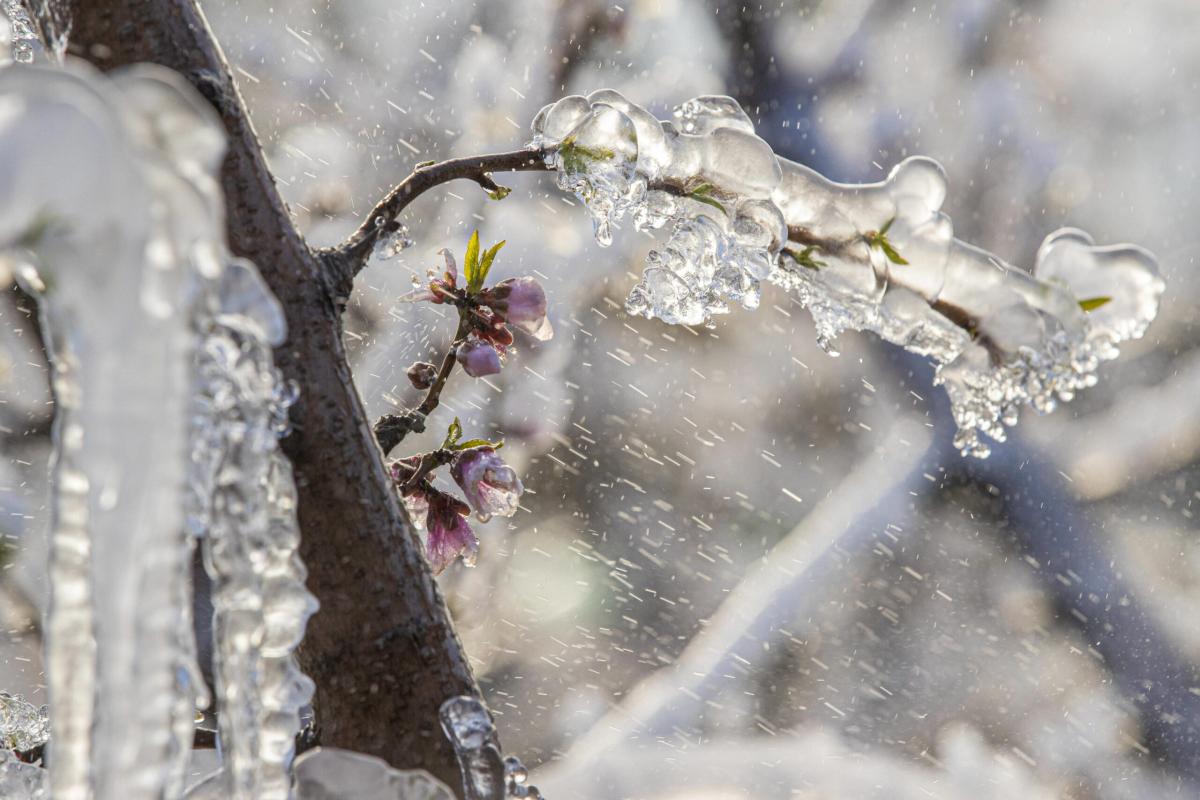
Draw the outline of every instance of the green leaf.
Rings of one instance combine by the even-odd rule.
[[[909,265],[908,261],[902,257],[899,253],[885,238],[880,241],[880,247],[888,259],[892,262],[899,265]]]
[[[480,438],[475,438],[459,443],[451,445],[449,449],[460,451],[484,447],[496,449],[503,447],[504,441],[494,442]]]
[[[469,288],[477,283],[477,275],[479,263],[479,252],[480,246],[478,230],[473,232],[468,244],[464,261],[464,277]]]
[[[887,234],[896,218],[894,217],[887,221],[879,231],[866,233],[865,238],[870,248],[877,248],[881,250],[890,262],[900,265],[908,265],[909,261],[905,260],[887,238]]]
[[[477,270],[477,282],[469,285],[470,292],[477,292],[482,289],[484,285],[493,262],[500,249],[506,244],[506,240],[501,240],[486,251],[480,260],[479,266]]]
[[[462,438],[463,430],[459,417],[455,417],[453,421],[448,427],[447,434],[442,445],[442,449],[456,449],[455,444]]]
[[[437,162],[434,160],[427,160],[419,162],[415,165],[414,169],[417,170],[434,165]]]
[[[1108,296],[1099,296],[1080,300],[1078,302],[1079,307],[1085,312],[1090,312],[1102,307],[1113,300]]]
[[[562,166],[568,173],[581,173],[586,172],[589,165],[597,161],[614,159],[616,155],[615,151],[606,148],[585,146],[576,143],[575,137],[569,136],[559,144],[558,153]]]
[[[504,199],[511,194],[511,188],[497,184],[496,188],[488,193],[490,199],[498,201]]]
[[[703,183],[687,195],[691,198],[716,208],[728,216],[725,206],[713,197],[714,187],[709,183]]]
[[[799,253],[791,249],[786,248],[782,251],[782,255],[789,257],[801,267],[815,271],[819,271],[823,267],[827,266],[826,262],[821,261],[813,257],[813,253],[817,248],[814,246],[809,246]]]

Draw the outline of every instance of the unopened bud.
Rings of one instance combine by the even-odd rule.
[[[425,362],[415,362],[408,369],[406,374],[412,385],[419,390],[424,390],[432,386],[437,376],[437,369],[433,364]]]

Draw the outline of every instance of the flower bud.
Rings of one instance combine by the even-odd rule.
[[[412,364],[408,369],[406,374],[413,387],[419,390],[424,390],[432,386],[436,379],[437,375],[437,368],[431,363],[418,361]]]
[[[451,468],[452,476],[481,520],[486,521],[491,515],[512,516],[516,512],[523,489],[523,485],[513,469],[503,461],[491,447],[481,447],[463,451],[458,455]]]
[[[492,345],[475,337],[471,337],[457,348],[456,358],[466,373],[472,377],[476,378],[499,373],[501,369],[500,355]]]
[[[485,292],[481,299],[503,317],[507,323],[540,341],[549,340],[553,335],[552,327],[547,316],[547,301],[545,293],[539,282],[530,277],[518,277],[504,280],[491,289]]]

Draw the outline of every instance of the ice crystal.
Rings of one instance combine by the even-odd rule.
[[[464,695],[450,698],[443,703],[440,709],[442,729],[451,742],[457,755],[463,777],[466,800],[487,800],[506,795],[508,782],[505,765],[502,759],[492,717],[485,705],[478,698]]]
[[[45,743],[49,737],[49,724],[46,706],[37,707],[25,701],[22,697],[0,692],[0,749],[28,751]]]
[[[947,387],[959,432],[955,443],[963,453],[986,457],[990,449],[980,434],[1001,441],[1025,404],[1043,413],[1095,382],[1099,363],[1116,357],[1119,343],[1141,336],[1156,315],[1164,285],[1151,254],[1134,246],[1097,247],[1085,233],[1061,230],[1046,238],[1031,274],[954,237],[951,220],[940,210],[946,194],[946,178],[939,163],[921,156],[904,160],[882,182],[862,185],[836,184],[804,166],[776,156],[733,98],[704,95],[677,106],[670,121],[661,121],[610,89],[586,96],[569,96],[543,108],[533,122],[533,144],[545,147],[561,188],[577,193],[594,217],[598,242],[609,244],[613,226],[628,215],[637,229],[668,228],[666,245],[650,252],[644,274],[628,295],[627,311],[673,324],[704,325],[736,304],[751,309],[758,306],[763,279],[792,290],[812,314],[820,344],[832,353],[835,338],[845,330],[865,330],[936,361],[938,383]]]
[[[33,63],[40,41],[31,18],[23,3],[19,0],[0,0],[0,29],[4,29],[2,36],[6,59],[20,63]]]
[[[393,223],[395,227],[387,231],[377,239],[373,252],[373,256],[381,260],[392,260],[414,244],[407,227],[401,223]]]

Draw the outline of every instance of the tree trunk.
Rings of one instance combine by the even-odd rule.
[[[235,253],[253,260],[285,309],[289,332],[287,342],[275,352],[276,363],[300,388],[299,401],[290,409],[294,430],[282,443],[293,464],[298,492],[302,555],[309,571],[308,584],[322,606],[310,623],[298,656],[304,669],[317,682],[315,705],[321,743],[380,756],[396,767],[426,769],[460,792],[462,783],[453,751],[439,728],[439,705],[451,695],[480,695],[435,583],[420,552],[419,541],[392,488],[351,375],[341,337],[341,297],[334,297],[321,261],[304,242],[279,195],[222,54],[194,0],[64,0],[38,11],[43,21],[56,14],[70,22],[70,52],[106,70],[137,62],[155,62],[180,72],[214,105],[223,120],[230,142],[221,177],[227,203],[229,244]]]

